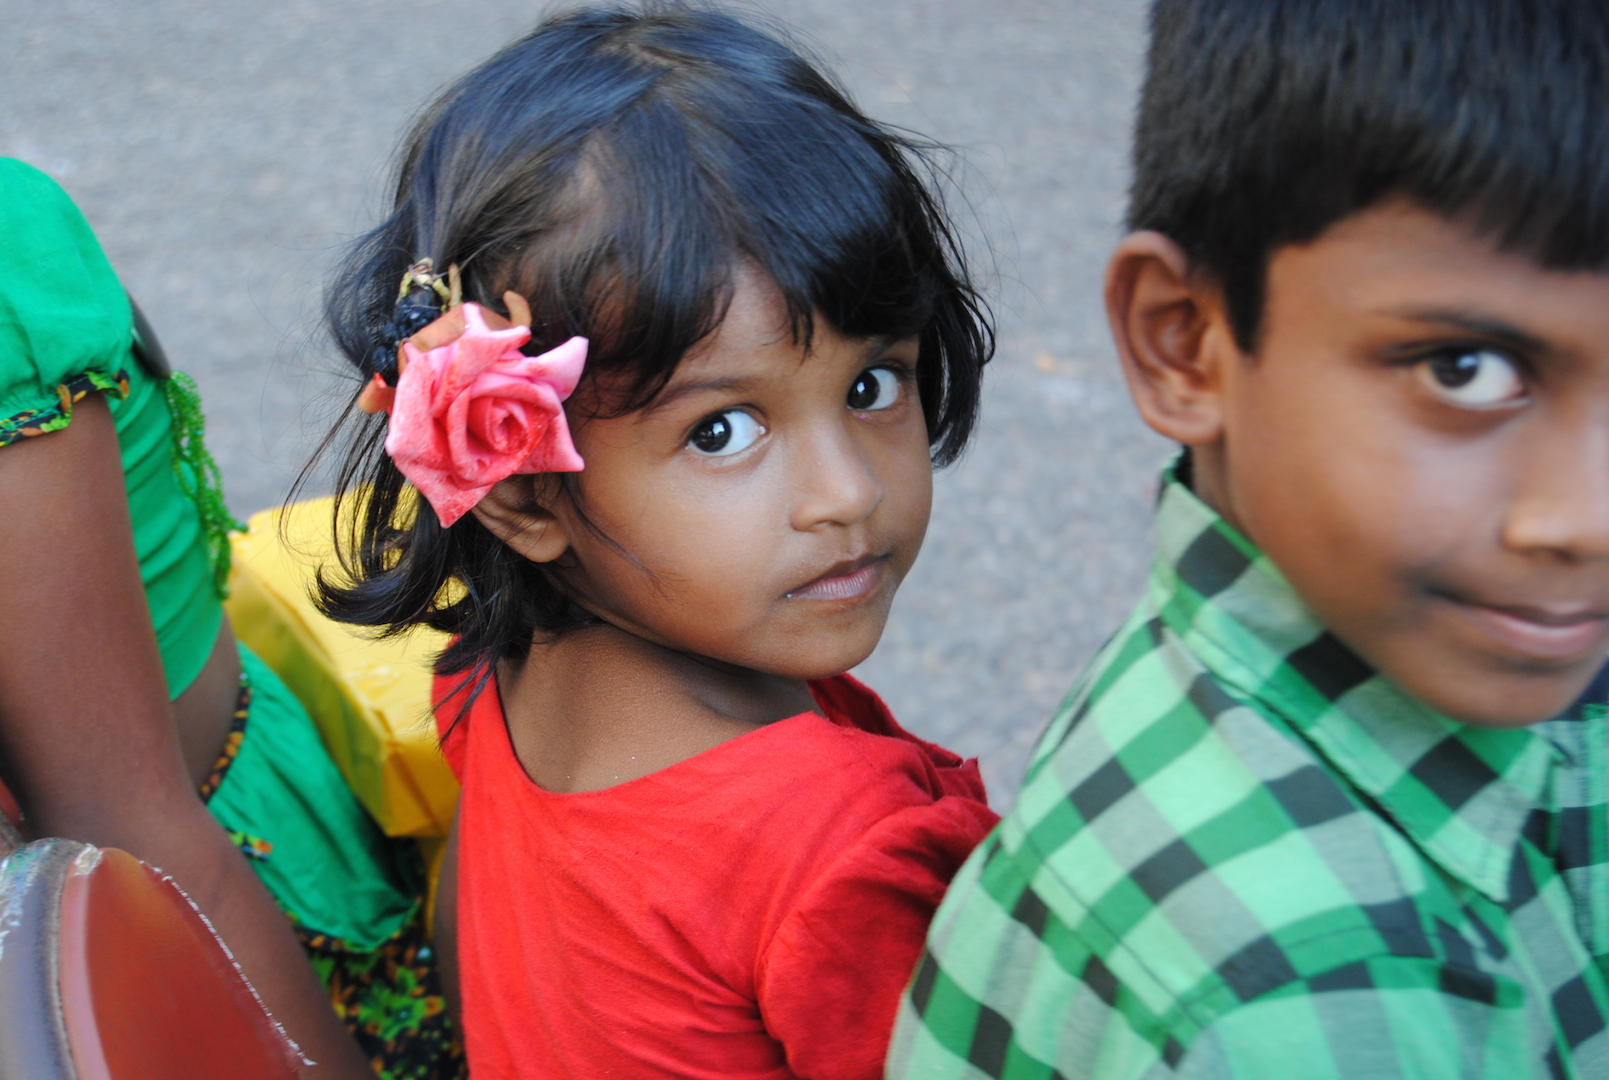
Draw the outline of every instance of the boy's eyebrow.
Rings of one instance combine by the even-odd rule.
[[[1470,334],[1500,341],[1520,351],[1537,352],[1547,349],[1546,344],[1534,335],[1506,321],[1453,308],[1431,308],[1412,307],[1389,309],[1389,314],[1414,321],[1454,326]]]

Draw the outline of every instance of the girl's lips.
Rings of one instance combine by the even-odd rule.
[[[825,575],[789,592],[787,596],[791,599],[839,601],[860,599],[876,591],[886,571],[887,561],[884,555],[867,560],[857,568],[842,571],[837,568]]]
[[[1565,615],[1522,609],[1498,608],[1467,602],[1460,605],[1479,628],[1508,650],[1534,660],[1556,663],[1570,663],[1584,659],[1600,646],[1609,630],[1609,618],[1597,613],[1584,613]]]

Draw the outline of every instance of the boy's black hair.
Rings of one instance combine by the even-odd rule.
[[[532,354],[581,334],[591,339],[586,379],[607,372],[622,412],[651,401],[687,351],[718,326],[730,298],[735,265],[746,258],[774,281],[785,299],[797,339],[808,346],[817,316],[847,337],[919,337],[917,380],[935,465],[951,462],[969,439],[979,403],[981,370],[993,352],[993,329],[931,181],[929,147],[878,126],[780,36],[709,6],[658,4],[585,8],[551,18],[459,80],[424,115],[405,144],[392,214],[355,244],[326,293],[326,313],[337,344],[367,380],[394,346],[398,284],[411,263],[428,255],[439,272],[458,264],[465,298],[500,310],[503,291],[521,292],[533,305]],[[509,550],[470,514],[445,530],[383,453],[384,416],[369,419],[351,439],[337,489],[357,511],[342,515],[345,581],[321,580],[321,605],[335,619],[397,631],[422,623],[458,636],[437,667],[451,673],[524,654],[534,636],[587,622],[544,568]]]
[[[1279,246],[1309,242],[1335,222],[1392,196],[1406,197],[1441,215],[1467,221],[1480,232],[1552,269],[1603,269],[1609,262],[1609,12],[1602,0],[1157,0],[1151,12],[1152,38],[1137,124],[1129,226],[1166,233],[1221,287],[1239,346],[1255,352],[1269,257]]]

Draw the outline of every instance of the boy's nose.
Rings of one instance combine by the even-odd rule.
[[[840,428],[818,432],[799,447],[796,469],[798,495],[793,504],[791,525],[798,531],[808,531],[824,525],[849,526],[865,520],[883,500],[885,489],[871,462],[847,431]]]
[[[1599,409],[1591,419],[1583,418],[1578,423],[1558,425],[1537,445],[1524,464],[1519,491],[1504,517],[1503,542],[1512,551],[1544,553],[1576,563],[1609,557],[1609,409]]]

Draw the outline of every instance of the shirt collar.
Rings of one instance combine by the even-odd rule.
[[[1162,621],[1221,681],[1286,722],[1341,774],[1379,805],[1426,855],[1448,872],[1501,903],[1508,898],[1510,867],[1531,812],[1545,802],[1560,753],[1551,741],[1532,729],[1482,729],[1453,721],[1399,690],[1325,630],[1266,556],[1183,485],[1170,469],[1165,475],[1156,518],[1157,555],[1149,588]]]

